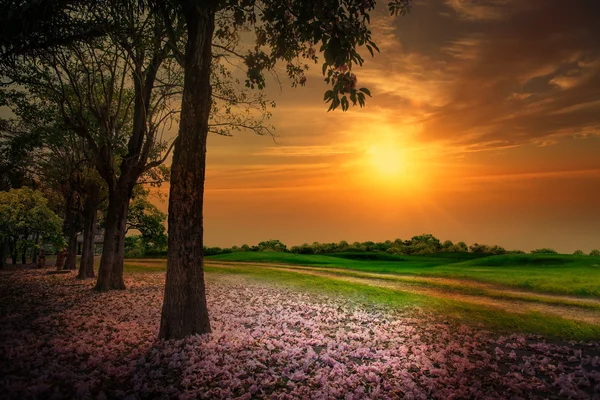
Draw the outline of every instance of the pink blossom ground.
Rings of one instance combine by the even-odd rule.
[[[518,335],[503,337],[476,328],[444,322],[443,317],[416,310],[393,310],[354,304],[345,300],[299,293],[275,286],[237,278],[208,277],[208,299],[213,333],[209,336],[195,336],[182,341],[157,341],[165,274],[130,275],[126,280],[128,291],[98,293],[91,291],[92,281],[76,281],[73,275],[47,275],[45,271],[23,269],[0,272],[0,397],[8,399],[27,398],[255,398],[376,399],[533,398],[600,398],[600,343],[552,343],[538,337]]]

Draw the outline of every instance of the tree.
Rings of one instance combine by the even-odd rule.
[[[550,248],[538,248],[540,249],[535,249],[530,252],[532,254],[557,254],[559,253],[555,250]]]
[[[485,245],[486,244],[473,243],[469,248],[470,252],[482,254],[489,253],[489,246]]]
[[[287,247],[285,244],[278,240],[269,240],[267,241],[263,241],[258,243],[259,251],[287,252]]]
[[[36,4],[47,2],[1,0],[0,9],[10,10],[3,32],[13,40],[2,42],[2,75],[26,88],[28,92],[59,104],[65,125],[88,141],[89,147],[96,155],[96,165],[108,188],[108,211],[105,223],[105,240],[96,290],[123,289],[123,259],[127,212],[132,190],[139,178],[164,162],[174,145],[161,139],[165,125],[179,113],[173,98],[181,95],[181,75],[175,59],[182,63],[178,47],[184,27],[183,19],[172,25],[164,25],[169,16],[143,6],[143,1],[92,0],[84,4],[74,0],[60,0],[54,5]],[[230,31],[231,21],[224,17],[220,23],[223,29],[214,38],[220,51],[214,54],[210,79],[214,90],[210,103],[209,131],[226,135],[235,130],[248,129],[259,134],[268,134],[271,130],[263,123],[270,114],[267,110],[268,104],[262,95],[251,95],[248,89],[239,87],[231,72],[217,61],[236,55],[237,31]],[[21,24],[27,28],[22,32],[14,28]],[[40,15],[31,16],[31,10],[38,10]]]
[[[26,187],[19,189],[11,189],[6,192],[0,192],[0,238],[2,250],[7,242],[11,242],[14,250],[16,249],[20,240],[24,245],[23,253],[26,253],[28,243],[33,235],[39,235],[43,243],[49,243],[60,246],[63,242],[61,231],[61,226],[62,222],[58,216],[47,207],[47,200],[43,196],[41,192]],[[5,256],[4,251],[2,251],[2,265],[4,264]],[[13,264],[15,261],[15,255],[13,252]]]
[[[595,249],[591,251],[589,255],[592,256],[596,257],[600,257],[600,250],[596,249]]]
[[[451,240],[447,240],[445,241],[444,241],[441,247],[442,251],[447,252],[452,252],[454,248],[454,244]]]
[[[100,290],[124,289],[123,270],[124,237],[128,207],[133,188],[142,176],[165,161],[173,146],[163,139],[166,125],[179,113],[173,100],[181,91],[179,71],[168,48],[167,35],[162,19],[142,10],[132,2],[93,1],[94,5],[85,9],[91,22],[113,27],[100,36],[36,51],[2,63],[4,76],[23,86],[30,95],[57,104],[65,126],[85,140],[94,158],[97,170],[106,183],[108,194],[108,210],[105,223],[105,239],[96,288]],[[73,20],[78,20],[78,13],[74,12]],[[44,32],[51,39],[52,33]]]
[[[331,110],[341,106],[343,111],[349,108],[350,103],[364,105],[365,95],[370,95],[369,89],[356,89],[356,75],[351,72],[354,65],[362,65],[363,60],[356,49],[364,45],[370,52],[377,49],[367,25],[376,2],[369,0],[327,0],[316,2],[304,0],[291,0],[287,2],[247,0],[242,2],[210,0],[201,3],[191,0],[155,0],[150,2],[167,22],[167,26],[186,26],[185,51],[176,55],[184,69],[184,84],[178,137],[173,155],[169,204],[169,248],[165,294],[161,319],[160,338],[181,338],[191,334],[210,332],[203,271],[203,221],[202,217],[207,138],[211,107],[212,42],[215,35],[215,18],[218,13],[232,15],[232,26],[243,26],[255,33],[255,48],[240,57],[246,65],[246,86],[264,88],[265,80],[263,72],[273,69],[277,61],[286,62],[286,71],[295,84],[305,84],[303,57],[313,61],[319,60],[313,45],[320,44],[324,55],[323,71],[326,82],[333,87],[324,94]],[[396,0],[389,3],[391,14],[405,13],[409,6],[408,0]]]
[[[94,169],[95,156],[89,148],[85,139],[80,137],[65,124],[58,107],[50,98],[43,98],[40,91],[29,93],[4,86],[0,92],[0,104],[9,107],[15,116],[10,120],[5,121],[6,130],[1,132],[4,143],[29,144],[22,152],[26,155],[27,167],[23,169],[24,177],[33,183],[51,199],[54,208],[64,219],[63,231],[68,240],[68,254],[65,264],[65,269],[76,269],[77,234],[83,229],[84,233],[83,250],[79,274],[80,278],[93,277],[93,255],[89,251],[93,246],[93,236],[87,231],[95,229],[95,219],[100,200],[100,193],[104,191],[100,177]]]
[[[141,234],[140,243],[143,247],[144,254],[152,250],[157,251],[166,248],[167,242],[166,229],[164,225],[168,216],[161,211],[153,204],[149,200],[149,191],[139,184],[134,190],[134,196],[131,202],[127,220],[127,230],[133,229],[138,230]]]

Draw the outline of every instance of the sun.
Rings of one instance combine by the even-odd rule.
[[[374,172],[383,177],[392,178],[401,176],[403,172],[405,164],[404,156],[401,150],[391,145],[384,145],[380,144],[378,145],[374,145],[370,147],[367,153],[369,162]]]

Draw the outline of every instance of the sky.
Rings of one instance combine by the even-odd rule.
[[[368,87],[373,95],[365,107],[328,113],[322,96],[326,89],[318,64],[309,71],[306,87],[292,88],[284,79],[281,86],[271,83],[265,94],[277,103],[270,122],[275,128],[275,138],[240,132],[231,137],[209,136],[204,218],[206,246],[253,245],[263,240],[278,239],[291,246],[301,243],[406,239],[425,232],[444,240],[475,242],[525,250],[548,246],[562,252],[600,248],[600,22],[600,1],[588,0],[415,0],[412,12],[404,17],[390,18],[382,7],[372,17],[373,36],[382,53],[367,57],[364,67],[355,69],[359,87]],[[167,202],[158,205],[165,211]]]

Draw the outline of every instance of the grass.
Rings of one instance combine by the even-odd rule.
[[[376,259],[358,260],[355,253],[341,253],[330,255],[303,255],[287,253],[249,252],[225,254],[208,258],[217,261],[276,263],[298,265],[320,266],[376,273],[432,276],[472,280],[497,284],[540,292],[582,296],[591,296],[600,297],[600,257],[565,255],[533,255],[513,254],[475,258],[469,253],[453,253],[451,258],[446,255],[422,256],[398,256],[382,255],[388,260]]]
[[[519,332],[539,334],[549,337],[575,340],[600,338],[600,326],[538,312],[516,312],[491,306],[469,302],[408,291],[398,288],[378,287],[364,283],[344,281],[345,277],[364,277],[363,273],[392,274],[398,277],[381,276],[373,281],[397,281],[405,285],[418,286],[453,293],[459,293],[490,298],[547,304],[552,306],[585,308],[594,312],[600,310],[599,304],[582,303],[566,298],[555,299],[543,294],[557,294],[583,296],[594,298],[600,297],[600,258],[585,256],[557,255],[508,255],[481,257],[476,255],[455,253],[451,255],[419,256],[399,256],[382,253],[342,253],[327,255],[308,255],[268,252],[246,252],[207,257],[207,262],[218,261],[239,264],[225,268],[207,265],[206,270],[208,274],[236,274],[259,280],[273,282],[304,291],[342,296],[362,303],[383,305],[396,308],[417,307],[433,311],[454,320],[474,324],[481,324],[499,332]],[[153,258],[125,260],[125,271],[131,273],[164,272],[166,268],[166,259]],[[327,276],[304,275],[301,270],[294,271],[293,266],[326,268]],[[286,264],[287,268],[263,268],[243,263]],[[482,282],[498,285],[494,290],[475,286],[472,282]],[[457,282],[416,279],[420,278],[439,277],[461,280]],[[528,293],[512,293],[502,292],[502,288],[526,289]]]

